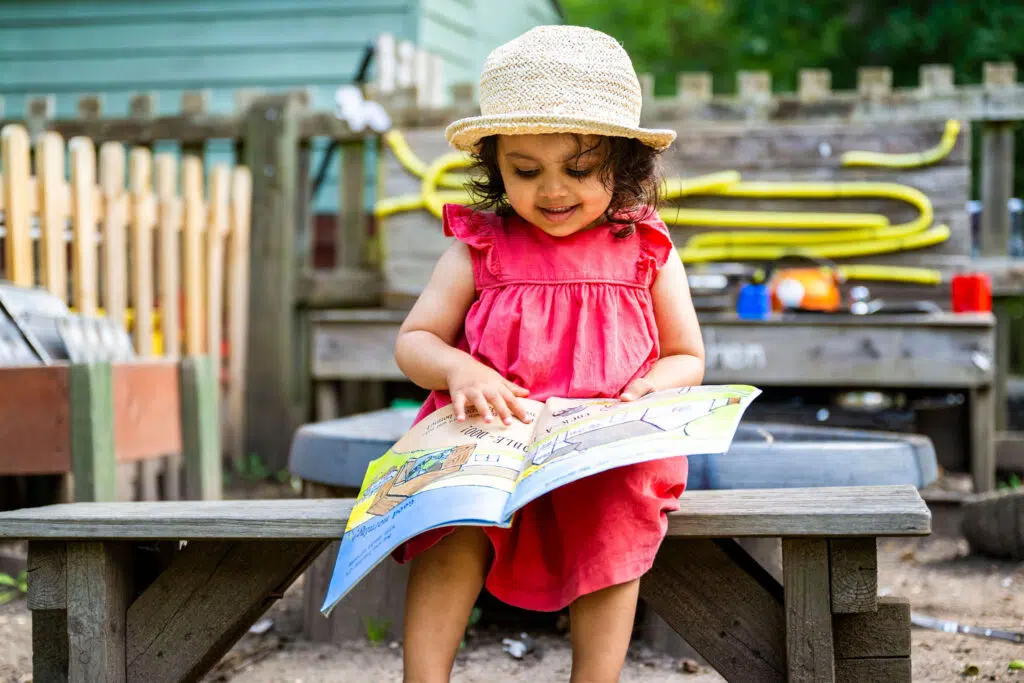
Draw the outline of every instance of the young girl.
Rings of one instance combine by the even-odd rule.
[[[473,188],[487,211],[455,205],[444,206],[444,233],[455,238],[400,330],[394,354],[401,369],[416,384],[432,391],[417,419],[453,402],[458,420],[474,405],[489,420],[528,419],[517,399],[558,397],[635,399],[652,391],[701,383],[703,376],[703,347],[684,272],[666,228],[654,210],[657,189],[656,156],[676,138],[673,131],[640,129],[641,90],[629,56],[613,38],[594,30],[566,25],[535,28],[490,53],[479,85],[482,116],[454,122],[445,133],[453,147],[475,154],[478,172]],[[631,637],[640,578],[651,566],[687,480],[687,459],[680,457],[613,469],[566,485],[522,508],[510,529],[466,527],[440,529],[412,539],[394,553],[397,560],[411,563],[405,613],[404,658],[406,682],[447,681],[468,617],[482,587],[509,604],[532,610],[553,611],[569,607],[573,648],[572,681],[617,681]]]

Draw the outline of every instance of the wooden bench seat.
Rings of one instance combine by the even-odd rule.
[[[353,501],[338,499],[126,503],[82,503],[0,512],[0,538],[29,539],[29,607],[33,612],[33,662],[35,683],[121,681],[155,683],[199,680],[331,542],[341,536]],[[643,598],[729,681],[910,681],[909,605],[904,601],[877,598],[876,537],[930,534],[930,513],[913,486],[688,492],[681,498],[681,509],[670,516],[669,534],[654,566],[642,582]],[[780,584],[735,542],[741,537],[782,537],[784,581]]]

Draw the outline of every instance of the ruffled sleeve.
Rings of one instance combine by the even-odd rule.
[[[655,212],[651,216],[635,223],[637,234],[641,241],[641,256],[639,266],[641,281],[652,285],[657,272],[668,262],[669,257],[676,253],[668,228],[662,220]]]
[[[457,204],[444,204],[442,211],[442,228],[445,236],[454,238],[468,246],[472,257],[476,282],[478,287],[493,283],[500,275],[500,268],[495,248],[501,219],[491,212],[477,211],[469,207]]]

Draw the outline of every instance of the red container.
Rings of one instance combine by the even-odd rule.
[[[952,311],[956,313],[979,312],[991,312],[992,308],[991,301],[991,284],[988,275],[981,273],[964,273],[954,275],[951,281]]]

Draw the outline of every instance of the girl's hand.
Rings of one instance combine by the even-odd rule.
[[[491,407],[504,424],[511,424],[513,415],[525,424],[531,420],[517,397],[527,397],[530,391],[507,380],[494,370],[475,360],[468,360],[455,366],[447,375],[447,386],[453,402],[456,418],[460,422],[465,420],[465,409],[468,402],[475,406],[487,423],[492,419]]]
[[[629,384],[620,396],[620,400],[625,401],[634,401],[654,391],[655,387],[650,381],[645,378],[638,378]]]

